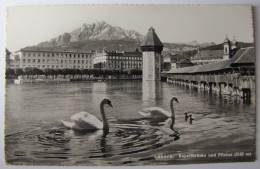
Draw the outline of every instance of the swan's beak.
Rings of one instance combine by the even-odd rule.
[[[177,98],[174,96],[173,96],[171,100],[172,102],[173,100],[176,101],[178,103],[179,103]]]
[[[177,98],[175,98],[175,100],[178,104],[179,103]]]
[[[110,102],[109,106],[113,108],[112,104]]]

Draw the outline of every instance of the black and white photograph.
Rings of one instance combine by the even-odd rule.
[[[4,109],[4,143],[3,153],[6,166],[158,166],[215,163],[256,162],[256,117],[256,53],[254,35],[254,7],[250,5],[220,5],[132,4],[70,4],[66,5],[50,5],[6,6],[6,23]]]

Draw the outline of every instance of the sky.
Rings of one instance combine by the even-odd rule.
[[[218,44],[223,42],[226,36],[232,41],[235,37],[237,41],[249,42],[253,42],[253,35],[252,12],[250,6],[234,5],[217,5],[213,6],[206,5],[202,6],[196,5],[61,5],[57,6],[53,5],[45,6],[26,6],[6,7],[6,46],[12,53],[26,46],[36,45],[41,42],[50,40],[66,32],[70,32],[84,24],[91,24],[98,21],[104,21],[113,26],[118,26],[127,30],[131,29],[135,30],[143,35],[147,34],[149,28],[153,27],[162,42],[186,42],[197,41],[201,43],[206,42],[214,42]]]

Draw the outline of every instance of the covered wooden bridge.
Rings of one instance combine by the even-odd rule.
[[[251,93],[255,91],[255,54],[254,47],[250,47],[248,48],[243,48],[239,49],[236,53],[231,59],[215,63],[207,64],[198,66],[194,66],[177,69],[173,69],[167,72],[167,81],[171,83],[178,83],[182,85],[187,85],[191,87],[197,87],[205,90],[218,92],[222,94],[238,95],[242,97],[251,97]]]

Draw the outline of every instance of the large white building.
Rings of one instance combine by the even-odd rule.
[[[133,69],[142,69],[142,53],[138,51],[130,52],[121,52],[113,51],[111,52],[103,51],[100,53],[95,53],[94,56],[94,68],[109,69],[120,69],[124,70]]]
[[[18,54],[20,58],[20,68],[32,67],[36,67],[40,69],[48,68],[57,69],[69,68],[69,69],[73,68],[84,69],[89,69],[93,68],[94,53],[92,52],[80,51],[76,50],[62,49],[47,48],[31,47],[27,47],[18,51]]]

